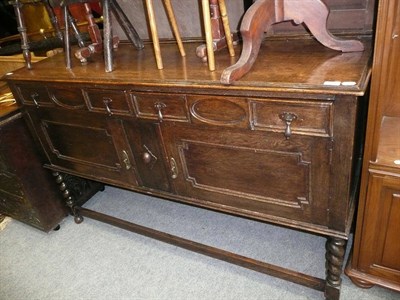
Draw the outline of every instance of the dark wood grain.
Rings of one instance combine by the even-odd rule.
[[[164,44],[163,49],[166,63],[163,70],[157,70],[151,47],[138,52],[129,45],[123,45],[115,53],[115,70],[105,74],[103,57],[95,57],[87,65],[65,70],[62,54],[41,62],[32,70],[21,69],[5,77],[18,101],[23,107],[33,131],[47,157],[46,167],[55,171],[80,176],[140,192],[202,207],[328,236],[327,264],[328,270],[326,284],[302,274],[282,269],[164,234],[138,229],[147,235],[269,274],[325,291],[328,298],[338,299],[340,290],[340,273],[337,268],[343,264],[345,243],[349,236],[358,181],[351,179],[359,168],[358,157],[360,149],[355,141],[363,137],[363,112],[367,103],[364,98],[370,74],[369,62],[371,53],[368,40],[364,40],[367,51],[340,55],[311,39],[279,40],[268,40],[262,45],[259,60],[254,69],[234,85],[228,87],[219,83],[219,75],[226,66],[233,63],[228,55],[216,54],[217,70],[212,73],[195,55],[196,43],[188,43],[184,49],[193,52],[182,59],[174,44]],[[105,215],[80,209],[66,193],[66,200],[74,213],[76,222],[82,222],[82,214],[135,232],[139,227]],[[339,81],[339,86],[327,85],[325,81]],[[59,184],[63,186],[63,176],[56,175]]]
[[[63,68],[64,63],[62,54],[36,64],[33,70],[23,70],[4,78],[12,80],[61,82],[72,81],[77,84],[82,83],[94,83],[120,86],[127,84],[139,89],[147,90],[149,86],[157,87],[158,92],[173,86],[176,91],[188,90],[195,92],[207,93],[208,90],[216,90],[225,94],[238,95],[242,94],[246,95],[259,93],[263,95],[267,92],[298,92],[304,94],[340,94],[363,95],[366,89],[366,85],[369,74],[368,62],[371,56],[370,39],[363,40],[367,51],[352,53],[341,53],[328,49],[311,39],[302,40],[296,39],[286,40],[266,40],[262,45],[257,63],[247,75],[233,85],[228,87],[218,83],[223,69],[236,62],[238,57],[231,59],[227,53],[218,52],[215,57],[216,61],[216,71],[210,73],[206,64],[201,62],[195,55],[195,49],[201,43],[191,43],[184,45],[188,53],[186,57],[181,57],[175,44],[166,44],[163,48],[163,56],[166,63],[163,70],[157,70],[152,49],[148,47],[141,51],[137,51],[128,45],[122,45],[114,54],[115,67],[113,72],[105,73],[101,55],[93,57],[93,60],[86,65],[77,65],[70,70]],[[340,86],[324,85],[324,81],[355,82],[353,86]]]

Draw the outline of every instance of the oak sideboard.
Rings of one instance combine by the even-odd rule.
[[[84,216],[93,218],[198,252],[323,291],[328,299],[339,299],[342,268],[346,244],[353,220],[358,188],[358,178],[361,162],[367,104],[366,94],[370,75],[371,41],[364,38],[365,51],[344,54],[324,47],[311,38],[302,39],[270,38],[262,44],[256,63],[247,75],[230,86],[222,85],[219,80],[222,71],[235,61],[223,50],[215,54],[216,71],[210,72],[205,64],[194,53],[200,42],[185,43],[187,57],[181,57],[175,44],[162,44],[164,70],[156,69],[152,47],[148,45],[140,51],[125,43],[114,54],[114,72],[105,73],[102,55],[95,55],[85,66],[74,62],[72,69],[65,69],[63,54],[36,63],[33,69],[21,69],[4,77],[25,113],[25,117],[39,147],[47,157],[46,168],[50,169],[63,190],[63,177],[60,172],[163,198],[326,236],[327,278],[321,279],[258,261],[147,228],[78,206],[64,188],[65,197],[79,224]]]

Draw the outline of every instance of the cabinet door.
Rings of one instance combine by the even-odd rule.
[[[329,194],[329,151],[324,138],[301,136],[293,136],[288,140],[284,138],[282,134],[233,129],[217,127],[193,127],[183,124],[165,122],[162,127],[164,140],[167,150],[174,185],[177,193],[187,198],[189,202],[212,208],[267,220],[280,220],[284,218],[292,224],[297,221],[312,223],[324,226],[327,224],[327,213]]]
[[[52,167],[80,176],[113,184],[117,183],[123,186],[129,187],[138,185],[133,157],[128,143],[126,138],[126,134],[120,120],[83,112],[60,110],[42,108],[28,110],[28,113],[36,132],[45,151]]]
[[[155,123],[142,121],[124,121],[124,127],[133,155],[138,173],[138,181],[141,186],[158,190],[166,191],[170,191],[170,186],[163,153],[159,143],[158,127],[159,125]]]
[[[384,278],[398,284],[400,283],[400,243],[399,239],[400,219],[400,177],[397,177],[372,173],[369,181],[368,194],[363,224],[364,223],[360,248],[364,250],[360,252],[359,265],[360,270],[369,274]]]

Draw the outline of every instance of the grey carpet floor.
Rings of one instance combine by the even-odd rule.
[[[42,300],[67,299],[234,299],[323,299],[323,294],[317,291],[236,266],[104,224],[87,218],[79,226],[70,218],[61,221],[61,230],[44,233],[14,220],[0,233],[0,300],[38,299]],[[104,212],[137,223],[250,257],[287,267],[315,276],[324,277],[325,238],[305,233],[154,198],[107,186],[104,192],[100,192],[86,203],[85,207]],[[354,286],[347,277],[343,276],[341,299],[400,299],[400,293],[377,287],[365,290]]]

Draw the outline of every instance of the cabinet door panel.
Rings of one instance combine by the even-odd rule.
[[[367,199],[367,208],[364,219],[363,237],[368,237],[361,240],[361,248],[366,249],[360,253],[360,267],[367,273],[399,283],[400,281],[400,245],[399,241],[400,215],[400,178],[371,173],[368,191],[369,195]]]
[[[59,111],[51,111],[42,109],[29,114],[33,124],[50,161],[53,166],[73,171],[74,173],[91,178],[104,180],[111,183],[115,181],[121,182],[127,186],[137,184],[131,151],[125,139],[124,132],[120,121],[115,119],[109,119],[92,115],[86,113]]]
[[[297,137],[286,140],[278,134],[264,134],[253,131],[225,130],[215,129],[201,130],[182,125],[175,125],[170,127],[165,124],[163,134],[170,160],[174,159],[176,166],[174,184],[178,194],[196,199],[202,204],[233,211],[241,211],[245,214],[252,214],[274,216],[326,225],[327,213],[329,173],[329,165],[328,152],[323,139],[304,137]]]
[[[134,122],[124,121],[124,128],[132,150],[138,172],[140,184],[145,187],[165,191],[170,191],[170,185],[162,151],[159,145],[157,131],[157,125],[150,122]]]

